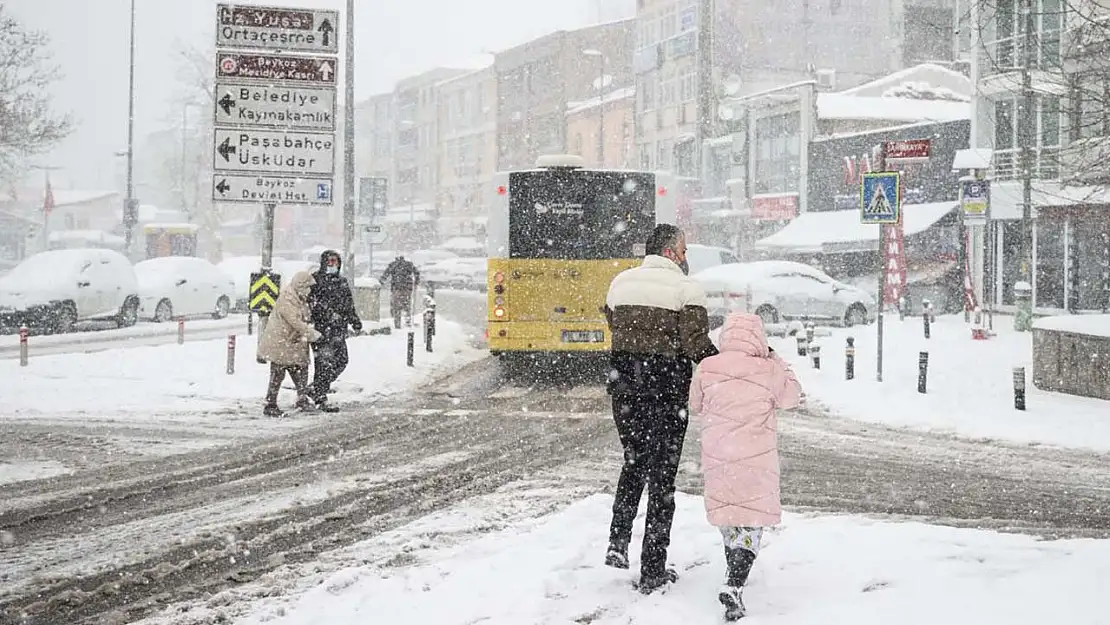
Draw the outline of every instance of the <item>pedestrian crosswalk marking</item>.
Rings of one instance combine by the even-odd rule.
[[[524,397],[530,393],[532,389],[528,387],[521,387],[507,386],[489,395],[489,398],[496,399],[515,399]]]
[[[866,210],[869,215],[886,216],[893,215],[893,209],[884,189],[882,185],[878,185],[870,203]]]

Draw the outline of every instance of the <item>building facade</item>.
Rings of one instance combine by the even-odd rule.
[[[497,82],[496,73],[492,66],[443,81],[437,85],[439,143],[438,178],[439,234],[442,239],[458,236],[483,236],[488,213],[487,200],[493,175],[497,166]]]
[[[975,5],[985,26],[976,49],[978,93],[972,149],[989,154],[989,169],[978,172],[991,176],[991,222],[975,246],[979,255],[994,262],[980,262],[979,278],[988,299],[1005,310],[1015,304],[1014,285],[1027,280],[1033,288],[1034,309],[1039,312],[1107,310],[1110,306],[1110,196],[1107,158],[1110,154],[1110,94],[1105,42],[1110,38],[1110,11],[1102,3],[1032,0],[1032,28],[1026,37],[1023,0],[1009,0],[999,3]],[[1024,221],[1022,153],[1025,127],[1030,129],[1032,196],[1029,224]],[[1030,119],[1026,117],[1021,88],[1026,59],[1035,97]],[[1030,238],[1029,256],[1023,258],[1023,240]]]
[[[373,95],[356,107],[356,172],[359,177],[374,176],[393,178],[394,174],[393,167],[392,149],[394,124],[394,94],[390,92]]]
[[[438,239],[437,224],[439,212],[437,204],[437,182],[439,167],[439,114],[436,85],[444,80],[463,74],[465,70],[449,68],[437,68],[397,82],[393,96],[392,142],[393,176],[391,180],[390,209],[384,220],[394,246],[400,249],[416,249],[432,245]]]
[[[635,150],[635,95],[634,86],[603,93],[597,98],[581,102],[570,102],[566,115],[568,145],[570,153],[581,156],[588,167],[634,169],[638,163]]]
[[[634,20],[627,19],[569,31],[560,31],[496,54],[494,66],[497,77],[498,106],[497,119],[498,148],[497,161],[499,170],[532,167],[539,155],[569,152],[566,117],[569,103],[585,101],[598,95],[599,90],[615,90],[631,86],[631,52],[634,40]]]

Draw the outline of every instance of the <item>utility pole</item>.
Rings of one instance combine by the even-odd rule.
[[[1031,73],[1036,62],[1037,53],[1035,31],[1035,0],[1026,0],[1024,10],[1024,34],[1023,41],[1024,61],[1022,71],[1022,103],[1019,114],[1019,138],[1021,150],[1023,185],[1022,198],[1021,259],[1021,280],[1032,286],[1034,278],[1034,269],[1032,265],[1032,183],[1034,172],[1034,148],[1036,141],[1036,105]],[[1030,331],[1032,322],[1032,293],[1017,302],[1019,307],[1015,320],[1015,331]]]
[[[714,123],[713,118],[713,104],[715,97],[715,89],[713,83],[713,39],[714,0],[699,0],[699,24],[697,34],[697,121],[695,133],[695,148],[696,170],[701,181],[705,184],[707,175],[706,142],[711,136]]]
[[[346,273],[353,278],[355,265],[354,245],[355,233],[355,113],[355,77],[354,58],[355,54],[354,37],[354,0],[347,0],[346,9],[345,75],[344,118],[344,204],[343,211],[345,259],[343,265]]]
[[[134,235],[134,229],[138,218],[134,193],[133,169],[134,161],[134,149],[135,61],[135,0],[130,1],[130,45],[129,78],[128,131],[126,177],[126,196],[123,211],[123,220],[125,228],[125,255],[130,258],[132,251]]]

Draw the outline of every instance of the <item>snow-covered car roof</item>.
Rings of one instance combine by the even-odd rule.
[[[696,273],[692,277],[700,281],[733,283],[738,282],[748,282],[768,278],[774,275],[788,273],[799,273],[816,277],[827,277],[824,273],[807,264],[790,261],[770,260],[741,263],[733,263],[718,265]]]

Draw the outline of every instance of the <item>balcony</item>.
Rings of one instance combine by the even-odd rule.
[[[1033,178],[1040,180],[1057,180],[1061,178],[1061,149],[1057,147],[1036,147],[1033,153]],[[1015,149],[997,150],[993,151],[993,179],[1000,181],[1018,180],[1022,178],[1022,157],[1020,148]]]
[[[1025,37],[1010,37],[984,44],[986,51],[981,63],[982,73],[979,83],[979,92],[988,97],[1003,94],[1020,92],[1022,84],[1022,72],[1025,62],[1024,47]],[[1063,67],[1062,48],[1059,32],[1048,35],[1044,35],[1037,49],[1031,68],[1031,76],[1034,92],[1060,95],[1067,94],[1067,86]]]

